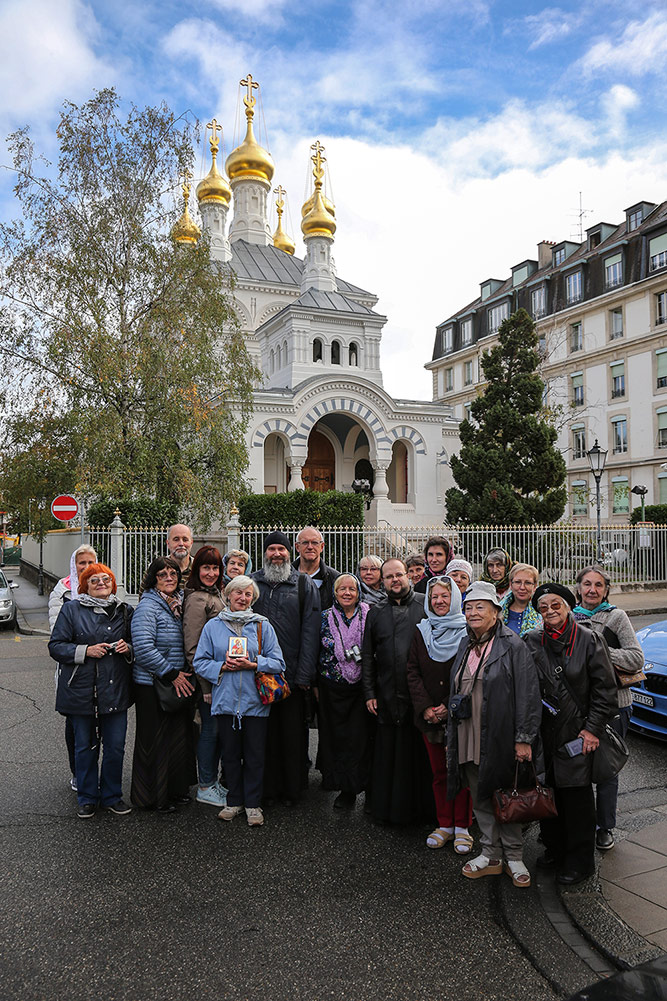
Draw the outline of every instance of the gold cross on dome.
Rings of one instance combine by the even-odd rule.
[[[206,126],[206,130],[211,130],[212,134],[209,141],[210,147],[212,154],[217,154],[219,148],[220,140],[218,137],[218,133],[222,133],[222,127],[218,124],[216,119],[214,117]]]
[[[281,214],[284,207],[284,196],[286,193],[285,189],[280,185],[274,189],[274,193],[278,195],[278,198],[276,202],[276,206],[279,213]]]
[[[243,100],[247,108],[252,109],[256,104],[256,98],[253,96],[252,91],[259,88],[259,84],[253,80],[252,75],[248,73],[247,78],[240,81],[240,85],[247,88],[247,95]]]
[[[189,198],[190,191],[191,185],[189,183],[193,176],[192,172],[189,169],[185,168],[182,173],[183,181],[182,188],[183,196],[186,203]]]
[[[316,181],[321,181],[324,175],[324,171],[322,164],[326,162],[326,158],[322,156],[325,148],[320,143],[318,139],[310,148],[315,151],[311,159],[315,166],[313,171]]]

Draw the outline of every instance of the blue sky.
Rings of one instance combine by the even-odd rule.
[[[29,120],[41,149],[53,155],[58,109],[63,100],[84,101],[96,87],[114,85],[122,97],[142,105],[164,100],[176,111],[189,109],[204,122],[214,115],[223,123],[227,153],[233,146],[239,79],[249,71],[260,81],[269,144],[277,166],[275,180],[288,190],[288,227],[295,238],[308,177],[308,146],[318,137],[328,149],[330,191],[337,204],[336,262],[340,275],[377,293],[379,310],[389,316],[382,353],[387,389],[400,397],[430,397],[430,379],[421,367],[430,356],[435,324],[475,296],[483,278],[507,276],[512,265],[534,254],[537,240],[570,238],[576,231],[579,191],[587,212],[583,226],[621,220],[624,208],[638,200],[660,201],[667,198],[667,1],[632,4],[586,0],[556,4],[457,0],[409,0],[399,5],[381,0],[296,6],[283,0],[199,0],[193,3],[62,0],[4,0],[0,5],[0,128],[3,135]],[[0,216],[13,215],[10,175],[0,174]]]

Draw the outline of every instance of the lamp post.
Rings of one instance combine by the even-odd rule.
[[[641,497],[641,519],[643,523],[645,520],[645,497],[648,492],[648,488],[645,486],[640,484],[636,484],[631,490],[631,492]]]
[[[605,466],[608,450],[600,448],[597,437],[594,444],[587,454],[591,471],[595,479],[596,487],[597,538],[597,560],[601,561],[601,509],[600,482]]]

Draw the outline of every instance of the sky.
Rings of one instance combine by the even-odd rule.
[[[287,189],[286,227],[304,256],[299,224],[309,177],[309,146],[317,139],[326,147],[328,195],[335,201],[338,227],[333,252],[339,276],[378,295],[377,310],[387,316],[381,358],[386,388],[396,397],[431,399],[431,375],[422,367],[431,357],[436,325],[475,298],[487,277],[506,279],[513,265],[535,256],[538,241],[571,239],[596,222],[621,222],[625,208],[638,201],[661,202],[667,197],[667,0],[646,0],[642,5],[595,0],[551,4],[496,0],[375,0],[297,5],[286,0],[132,0],[0,0],[0,137],[29,122],[39,150],[54,158],[59,110],[63,101],[83,102],[101,87],[114,86],[122,99],[144,105],[166,101],[175,112],[189,111],[204,123],[215,116],[222,125],[225,155],[238,143],[239,80],[249,72],[261,84],[262,132],[277,166],[273,181]],[[10,170],[0,170],[0,219],[16,215]],[[203,142],[196,159],[201,175],[209,169]],[[0,140],[0,166],[10,164],[5,144]]]

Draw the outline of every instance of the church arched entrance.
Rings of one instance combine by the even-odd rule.
[[[314,428],[309,435],[308,444],[308,457],[302,471],[303,488],[322,492],[335,489],[335,452],[332,444],[326,436]]]

